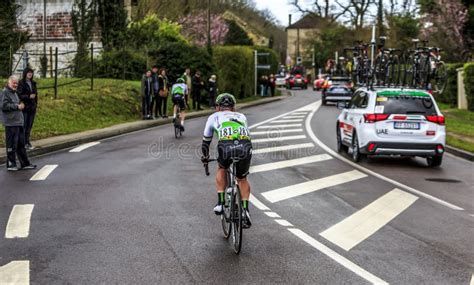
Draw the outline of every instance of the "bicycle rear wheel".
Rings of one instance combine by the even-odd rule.
[[[437,63],[436,68],[434,74],[434,88],[437,94],[442,94],[444,91],[446,87],[447,83],[447,70],[445,64],[441,61]]]
[[[225,191],[226,191],[224,195],[225,195],[224,212],[221,216],[222,229],[223,229],[224,234],[224,238],[227,239],[230,237],[231,229],[232,231],[231,212],[231,201],[232,199],[230,198],[232,194],[228,194],[227,192],[229,188],[226,188]]]
[[[232,230],[233,241],[234,253],[239,254],[241,250],[242,240],[242,202],[238,185],[235,185],[235,190],[232,196],[233,197],[232,202]]]

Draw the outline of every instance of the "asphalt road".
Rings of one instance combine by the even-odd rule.
[[[30,180],[35,172],[0,173],[0,283],[15,278],[37,284],[86,284],[109,283],[127,284],[188,283],[236,283],[359,284],[375,283],[408,284],[470,284],[474,270],[474,212],[473,163],[447,155],[440,170],[427,168],[422,160],[378,159],[368,160],[355,167],[331,152],[335,145],[335,121],[338,111],[334,106],[318,107],[319,93],[311,91],[296,91],[292,97],[285,100],[243,110],[248,117],[254,142],[253,173],[249,177],[255,199],[251,208],[253,227],[245,232],[241,255],[235,255],[227,241],[223,239],[219,219],[211,212],[216,200],[212,177],[206,177],[199,159],[202,133],[206,118],[188,120],[183,138],[175,140],[172,126],[168,125],[105,140],[79,152],[62,151],[33,159],[39,166],[58,165],[49,175],[36,174],[37,181]],[[30,216],[11,212],[15,205],[34,205]],[[432,182],[431,177],[457,180],[449,183]],[[275,152],[271,147],[282,147],[287,149]],[[12,233],[23,236],[11,239]]]

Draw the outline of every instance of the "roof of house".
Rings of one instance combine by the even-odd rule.
[[[312,14],[307,14],[304,16],[296,22],[288,26],[286,29],[310,29],[317,28],[320,23],[322,22],[322,18],[319,16]]]

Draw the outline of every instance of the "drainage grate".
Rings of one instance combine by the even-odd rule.
[[[433,182],[448,183],[458,183],[462,182],[462,181],[454,179],[435,178],[426,178],[425,180]]]

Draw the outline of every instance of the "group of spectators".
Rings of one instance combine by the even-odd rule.
[[[167,111],[168,97],[171,95],[170,92],[173,82],[170,82],[165,68],[158,68],[158,66],[153,66],[152,68],[146,71],[142,78],[141,91],[142,89],[142,116],[144,120],[163,118],[168,118]],[[209,106],[213,108],[217,92],[217,78],[215,74],[210,77],[207,86],[201,77],[201,73],[198,69],[192,76],[190,68],[186,68],[183,74],[179,77],[184,79],[188,89],[188,94],[185,95],[185,100],[186,106],[190,107],[189,102],[189,95],[191,96],[192,102],[192,108],[195,110],[203,110],[201,107],[201,98],[202,90],[207,90],[209,98]]]
[[[265,75],[261,76],[259,81],[260,91],[260,95],[263,96],[275,96],[276,80],[274,74],[270,74],[269,76]]]
[[[35,118],[38,101],[37,85],[33,78],[35,73],[31,68],[26,68],[23,73],[23,77],[20,81],[17,76],[10,76],[8,80],[7,84],[0,94],[0,111],[1,109],[0,119],[5,128],[7,160],[7,169],[10,171],[16,171],[20,169],[35,169],[36,165],[31,164],[28,158],[26,150],[35,148],[31,144],[30,140],[31,132]],[[20,163],[20,168],[17,167],[16,161],[17,157]]]

